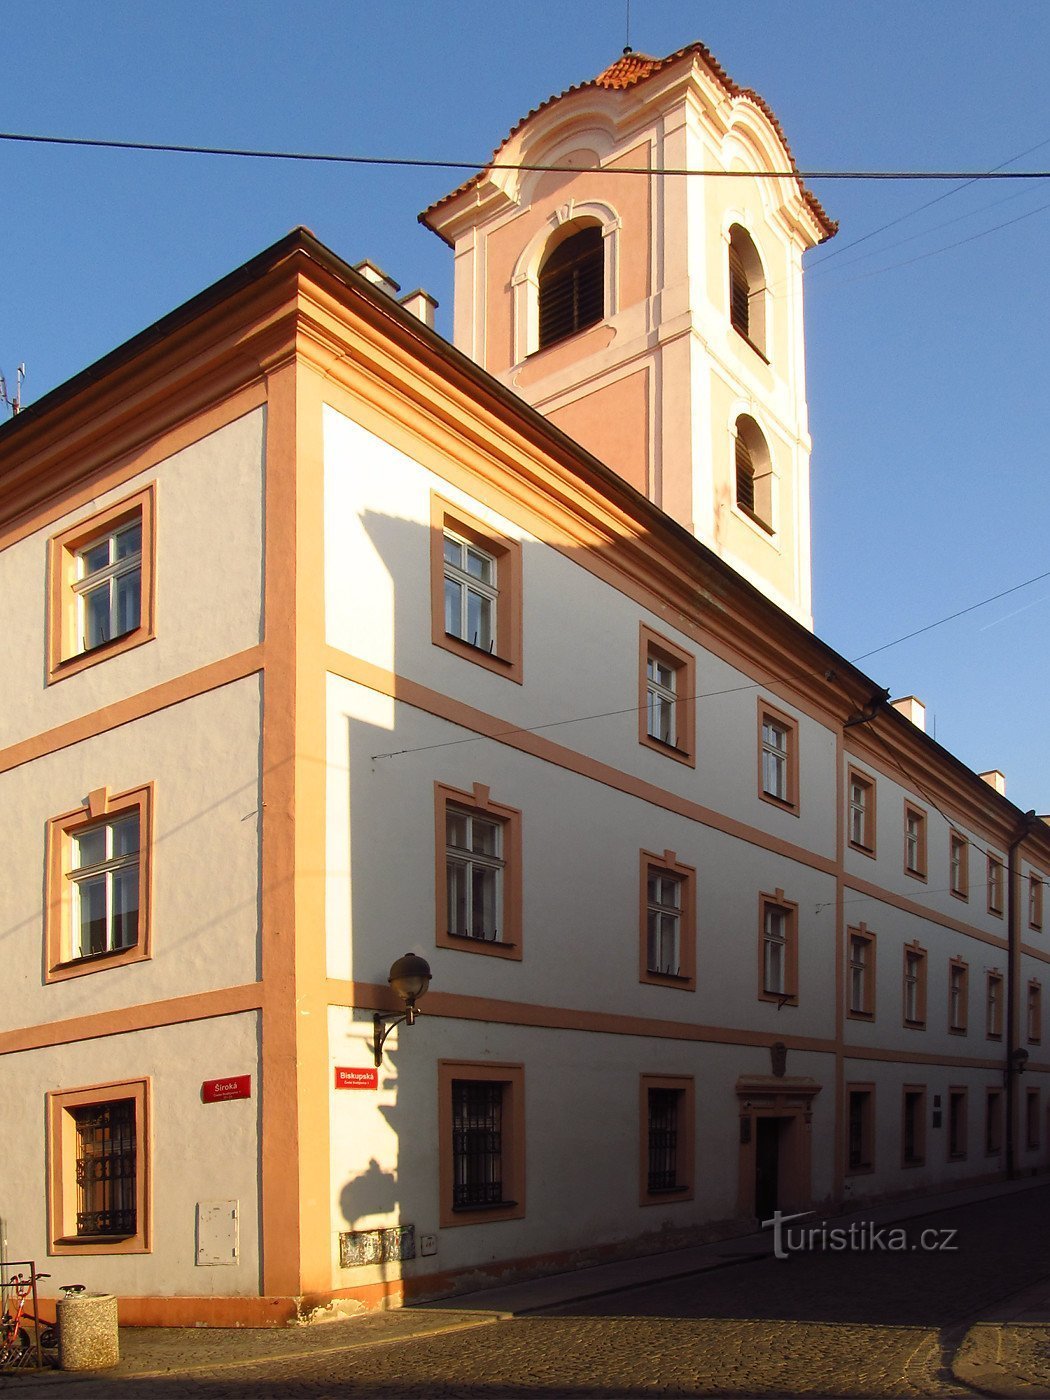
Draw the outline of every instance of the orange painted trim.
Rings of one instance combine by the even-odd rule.
[[[433,643],[468,661],[486,668],[519,684],[523,684],[523,600],[522,551],[520,542],[431,491],[431,606]],[[491,556],[495,563],[496,589],[496,635],[499,651],[491,653],[445,630],[444,584],[445,580],[444,537],[446,529],[461,537]]]
[[[48,685],[54,683],[152,640],[156,637],[156,582],[157,522],[156,505],[157,483],[153,482],[145,489],[76,523],[48,541],[49,602],[47,627]],[[77,645],[77,599],[73,589],[76,576],[76,554],[92,541],[135,519],[139,521],[141,533],[140,596],[140,622],[138,627],[88,651],[79,651]]]
[[[928,1065],[946,1068],[970,1068],[1001,1073],[1003,1067],[1001,1058],[986,1058],[934,1052],[921,1052],[855,1045],[849,1045],[843,1049],[847,1060],[871,1061],[893,1064],[924,1066]]]
[[[1007,941],[999,936],[987,933],[972,925],[932,908],[928,908],[912,898],[900,895],[850,873],[844,873],[843,882],[846,888],[913,915],[927,922],[953,931],[984,944],[1006,951],[1008,946]]]
[[[492,802],[488,787],[475,783],[470,794],[435,782],[435,946],[462,952],[475,953],[519,961],[523,958],[523,882],[521,810]],[[447,854],[447,814],[450,806],[481,814],[500,825],[502,836],[502,937],[497,941],[453,934],[448,929]]]
[[[0,1055],[30,1051],[112,1036],[258,1010],[262,1004],[259,984],[253,983],[128,1007],[121,1006],[78,1017],[0,1033]]]
[[[691,767],[696,767],[696,657],[641,622],[639,626],[639,682],[638,733],[639,743],[666,757]],[[675,674],[675,693],[674,708],[676,741],[674,745],[663,742],[648,732],[648,660],[652,656],[670,667]]]
[[[328,646],[325,661],[328,672],[494,740],[602,784],[740,839],[832,876],[838,872],[837,862],[741,822],[532,733],[402,676]]]
[[[639,950],[639,982],[688,991],[696,991],[696,868],[678,862],[675,851],[665,850],[661,856],[642,849],[640,855],[639,908],[640,945]],[[648,878],[651,871],[663,872],[677,878],[680,888],[679,929],[679,971],[675,974],[666,974],[650,969],[648,951]]]
[[[766,699],[758,696],[758,765],[757,790],[759,799],[798,817],[800,808],[799,724],[797,720],[772,706]],[[766,789],[764,779],[764,726],[768,723],[784,731],[786,748],[786,795],[782,798]]]
[[[48,1254],[90,1256],[152,1253],[152,1162],[151,1083],[148,1077],[46,1093],[47,1152]],[[136,1230],[131,1236],[109,1239],[77,1236],[77,1155],[76,1126],[72,1111],[80,1107],[126,1099],[134,1102],[136,1159],[135,1203],[136,1207]]]
[[[525,1073],[523,1064],[438,1060],[439,1225],[442,1229],[525,1218],[526,1212],[525,1149]],[[482,1209],[459,1209],[453,1205],[453,1083],[455,1079],[499,1083],[503,1086],[501,1120],[501,1182],[505,1200],[503,1205]]]
[[[264,662],[264,647],[255,646],[150,688],[0,750],[0,774],[76,744],[254,674],[262,669]]]
[[[152,896],[154,783],[149,783],[137,789],[112,796],[105,787],[92,793],[84,806],[50,820],[47,825],[45,869],[45,891],[44,982],[49,983],[150,959],[152,955]],[[135,944],[123,950],[84,958],[72,959],[71,895],[72,839],[81,831],[105,818],[114,818],[136,811],[139,821],[139,878],[138,935]]]
[[[639,1205],[670,1207],[693,1200],[695,1196],[695,1078],[690,1075],[663,1075],[642,1072],[639,1079]],[[652,1190],[649,1186],[649,1092],[654,1089],[670,1090],[678,1094],[676,1124],[676,1184],[673,1190]]]

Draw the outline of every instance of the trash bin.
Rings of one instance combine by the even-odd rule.
[[[115,1366],[119,1360],[117,1301],[114,1295],[84,1292],[71,1297],[61,1298],[57,1302],[59,1329],[59,1364],[61,1369],[69,1371],[95,1371]]]

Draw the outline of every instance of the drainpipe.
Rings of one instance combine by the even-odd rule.
[[[1039,820],[1033,810],[1025,813],[1022,827],[1009,846],[1007,865],[1008,958],[1006,1060],[1004,1064],[1006,1161],[1007,1178],[1012,1180],[1016,1171],[1015,1137],[1017,1120],[1016,1105],[1017,1078],[1022,1069],[1016,1054],[1020,1042],[1018,1021],[1021,962],[1021,929],[1018,869],[1018,856],[1020,848]]]

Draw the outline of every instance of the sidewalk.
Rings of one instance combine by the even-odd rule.
[[[121,1329],[121,1361],[117,1367],[101,1373],[15,1372],[0,1376],[0,1392],[45,1385],[51,1394],[96,1395],[130,1393],[127,1386],[137,1381],[183,1383],[207,1373],[209,1384],[225,1373],[251,1371],[264,1383],[267,1364],[387,1347],[412,1340],[475,1329],[623,1291],[762,1260],[772,1255],[772,1236],[769,1230],[743,1237],[621,1261],[458,1296],[454,1298],[310,1326],[279,1329]],[[994,1308],[966,1320],[943,1339],[946,1360],[943,1378],[953,1378],[960,1391],[1006,1396],[1050,1396],[1050,1277]],[[1029,1179],[898,1201],[821,1222],[829,1228],[863,1219],[878,1225],[897,1223],[1020,1192],[1046,1189],[1046,1179]]]

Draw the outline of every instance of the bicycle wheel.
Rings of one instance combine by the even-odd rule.
[[[32,1357],[32,1347],[29,1335],[25,1329],[19,1328],[16,1334],[5,1343],[0,1349],[0,1368],[14,1368],[30,1364]]]

